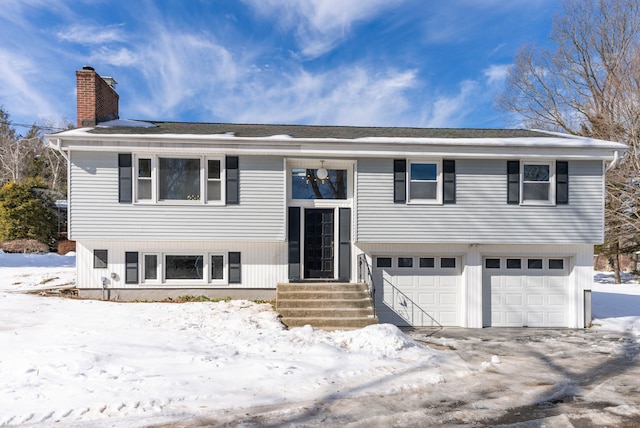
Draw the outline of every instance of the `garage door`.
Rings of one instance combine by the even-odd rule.
[[[460,326],[461,312],[461,269],[459,257],[427,257],[419,256],[385,257],[381,256],[374,259],[374,284],[376,288],[376,309],[380,322],[393,324],[401,326]]]
[[[568,260],[563,258],[502,258],[484,258],[483,291],[483,325],[488,326],[519,327],[565,327],[569,325]]]

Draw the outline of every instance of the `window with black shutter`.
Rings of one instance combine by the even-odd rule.
[[[130,154],[118,154],[118,168],[119,190],[119,203],[132,203],[132,174],[132,155]]]
[[[125,252],[125,284],[138,284],[138,252]]]
[[[443,160],[443,204],[456,204],[456,183],[455,164],[455,160]]]
[[[556,161],[556,204],[568,204],[569,200],[569,185],[568,162],[566,161]]]
[[[236,156],[227,156],[225,164],[226,164],[226,204],[232,205],[233,204],[239,204],[239,158]]]
[[[229,282],[230,284],[237,283],[241,283],[241,252],[229,252],[228,255]]]
[[[507,179],[508,183],[507,192],[507,204],[520,204],[520,161],[507,161]]]
[[[394,163],[394,203],[406,203],[406,160],[402,159],[397,159],[393,161]]]

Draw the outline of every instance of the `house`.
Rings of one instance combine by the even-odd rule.
[[[114,80],[101,78],[92,68],[78,70],[78,129],[48,135],[49,142],[69,159],[69,235],[77,244],[78,289],[81,296],[126,300],[188,295],[274,300],[278,284],[370,283],[375,294],[375,310],[380,321],[402,325],[567,327],[580,328],[588,323],[594,245],[604,241],[604,171],[626,148],[622,144],[547,132],[516,129],[445,129],[197,123],[119,120]]]

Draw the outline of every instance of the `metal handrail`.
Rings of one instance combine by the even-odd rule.
[[[442,324],[438,323],[440,322],[423,309],[405,294],[396,287],[391,285],[393,292],[402,296],[404,300],[404,304],[400,302],[400,305],[405,307],[408,313],[409,311],[409,306],[405,303],[409,302],[413,308],[417,308],[422,314],[427,316],[434,323],[441,329],[443,328]],[[401,313],[396,312],[396,314],[402,317]],[[411,321],[408,318],[407,321]]]
[[[358,278],[360,282],[364,282],[367,286],[372,303],[374,317],[378,316],[376,313],[375,290],[374,281],[372,273],[371,268],[368,262],[365,254],[359,254],[358,257],[359,270],[358,271]]]

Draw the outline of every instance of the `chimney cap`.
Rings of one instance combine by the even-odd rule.
[[[100,76],[110,87],[114,89],[118,82],[112,77],[108,76]]]
[[[93,67],[85,65],[82,69],[84,70],[95,71],[95,69]]]

